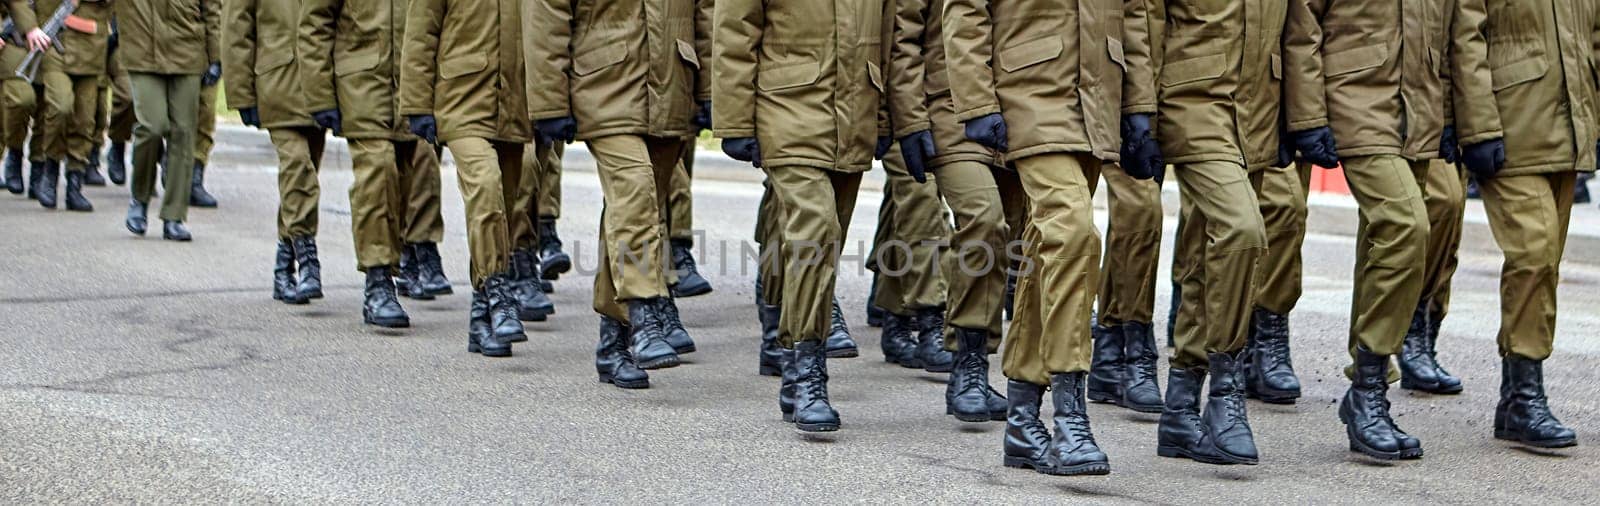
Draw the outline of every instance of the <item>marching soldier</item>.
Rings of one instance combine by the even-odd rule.
[[[1247,332],[1245,386],[1247,396],[1271,404],[1294,404],[1301,394],[1300,383],[1291,365],[1289,315],[1303,294],[1302,247],[1305,236],[1312,163],[1299,161],[1260,169],[1256,192],[1267,240],[1267,247],[1258,262],[1253,305]]]
[[[203,187],[205,169],[208,164],[214,141],[216,126],[216,102],[220,91],[215,88],[216,80],[208,84],[203,83],[198,108],[196,144],[194,149],[195,161],[192,170],[190,197],[190,206],[200,208],[216,208],[219,202]],[[182,170],[181,166],[175,170]]]
[[[941,260],[952,233],[949,217],[942,203],[936,178],[927,172],[927,167],[920,166],[914,171],[908,170],[909,158],[891,149],[882,159],[887,176],[884,187],[885,203],[880,209],[878,228],[871,254],[873,269],[879,282],[872,294],[874,305],[884,310],[893,341],[887,343],[887,360],[905,367],[940,373],[949,373],[953,366],[953,355],[944,349],[948,287]],[[926,127],[928,121],[924,113],[919,124]],[[906,80],[905,76],[895,74],[897,79]],[[918,159],[917,163],[926,164],[926,160]],[[908,65],[905,72],[915,71]]]
[[[15,76],[15,71],[31,47],[41,49],[49,45],[49,38],[38,28],[33,8],[26,1],[12,0],[0,5],[6,9],[6,17],[12,21],[15,33],[25,35],[2,40],[4,47],[0,49],[0,118],[0,128],[4,133],[0,137],[5,149],[4,172],[5,187],[11,194],[20,194],[32,188],[32,180],[25,185],[22,174],[25,147],[36,102],[34,87],[25,80]]]
[[[1501,321],[1497,340],[1502,361],[1502,382],[1493,424],[1494,437],[1537,447],[1564,447],[1577,445],[1577,433],[1562,424],[1551,412],[1543,381],[1543,363],[1553,350],[1560,262],[1564,252],[1577,173],[1594,171],[1600,126],[1596,120],[1597,85],[1594,74],[1573,69],[1593,69],[1600,17],[1596,3],[1552,0],[1457,0],[1460,5],[1453,35],[1451,78],[1453,84],[1455,131],[1462,146],[1462,163],[1477,176],[1492,232],[1505,256],[1501,278]]]
[[[1466,171],[1458,165],[1456,157],[1459,153],[1453,127],[1447,124],[1441,147],[1441,159],[1433,160],[1421,181],[1429,227],[1421,294],[1413,314],[1398,361],[1401,388],[1445,395],[1460,393],[1463,389],[1461,380],[1443,367],[1436,358],[1436,346],[1442,322],[1448,312],[1453,276],[1459,264],[1458,253],[1461,241],[1466,199],[1465,192]],[[1445,105],[1448,111],[1450,104],[1447,95]]]
[[[693,208],[690,184],[695,154],[696,136],[692,135],[685,140],[681,161],[673,172],[664,212],[667,222],[667,233],[671,251],[671,262],[679,281],[669,287],[674,297],[692,297],[711,293],[713,287],[699,272],[697,262],[693,255],[694,243],[692,215]],[[702,97],[697,83],[697,103],[704,103],[703,107],[697,105],[696,126],[702,129],[709,129],[709,96]],[[709,55],[709,47],[701,53]],[[711,1],[702,1],[709,6]]]
[[[82,1],[71,15],[90,22],[86,25],[67,23],[57,35],[65,52],[45,51],[37,80],[43,87],[44,109],[43,146],[46,163],[38,194],[38,203],[47,208],[55,208],[57,204],[56,186],[59,167],[66,167],[65,204],[70,211],[93,211],[93,206],[82,193],[93,144],[98,83],[105,72],[111,4],[106,1]],[[42,0],[35,3],[35,16],[49,17],[67,0]]]
[[[117,56],[120,37],[113,18],[108,69],[110,84],[110,106],[107,133],[109,143],[105,156],[105,162],[108,176],[113,183],[120,185],[125,183],[127,175],[127,145],[131,141],[136,119],[133,107],[129,75]]]

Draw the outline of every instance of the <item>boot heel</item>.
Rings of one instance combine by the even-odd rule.
[[[763,376],[769,376],[776,377],[781,375],[780,367],[768,365],[760,365],[758,368],[758,375]]]

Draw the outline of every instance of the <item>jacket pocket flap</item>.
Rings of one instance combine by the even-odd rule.
[[[1063,43],[1058,36],[1051,36],[1023,43],[1004,49],[996,56],[1002,70],[1006,72],[1014,72],[1044,62],[1059,58],[1063,52]]]
[[[872,62],[868,62],[867,65],[868,75],[872,85],[880,92],[884,92],[885,88],[880,67]]]
[[[294,61],[294,55],[293,51],[258,51],[256,54],[257,58],[253,69],[256,75],[260,75],[272,70],[285,66]]]
[[[1539,57],[1518,61],[1491,70],[1493,90],[1497,92],[1509,87],[1541,78],[1547,73],[1549,67],[1547,62]]]
[[[1112,61],[1119,65],[1124,72],[1128,72],[1124,47],[1122,42],[1108,35],[1107,40],[1107,48],[1108,54]]]
[[[1323,58],[1325,76],[1337,76],[1356,72],[1381,66],[1387,61],[1389,53],[1387,44],[1375,44],[1326,54]]]
[[[1225,54],[1213,54],[1165,64],[1161,71],[1160,82],[1162,86],[1174,86],[1193,82],[1216,79],[1222,75],[1228,68]]]
[[[375,68],[382,62],[382,58],[375,52],[364,52],[351,53],[342,57],[334,57],[334,71],[336,76],[344,76],[358,72],[371,70]]]
[[[676,42],[678,52],[681,58],[697,70],[701,69],[701,64],[694,46],[689,42],[679,39]]]
[[[573,73],[578,76],[585,76],[621,62],[627,58],[627,47],[620,43],[603,46],[589,51],[576,57],[573,62]]]
[[[758,71],[757,83],[760,89],[766,91],[775,91],[813,84],[819,79],[821,67],[820,63],[812,61],[803,63],[765,68]]]
[[[442,61],[439,65],[439,76],[443,79],[452,79],[483,71],[487,66],[487,57],[482,54],[469,54]]]

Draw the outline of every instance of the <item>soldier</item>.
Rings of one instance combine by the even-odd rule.
[[[763,329],[758,366],[759,375],[780,376],[783,349],[778,341],[785,270],[783,266],[783,218],[782,205],[769,177],[763,182],[764,190],[758,209],[755,240],[759,246],[755,295],[759,320]],[[831,306],[829,331],[824,340],[824,352],[827,358],[851,358],[859,356],[859,348],[850,333],[837,297],[833,298]],[[891,354],[885,353],[886,361]],[[909,344],[913,336],[906,339]]]
[[[469,319],[468,351],[492,357],[511,356],[511,343],[527,340],[518,315],[518,304],[510,276],[511,247],[508,203],[515,202],[523,145],[533,140],[525,98],[527,93],[522,30],[523,2],[512,0],[412,0],[405,12],[405,32],[400,71],[399,109],[411,131],[430,143],[450,149],[456,161],[458,182],[464,199],[474,294]]]
[[[886,360],[908,368],[923,369],[929,372],[949,373],[953,366],[953,355],[944,349],[948,287],[940,261],[952,234],[949,216],[942,203],[936,178],[928,174],[925,166],[909,171],[910,158],[892,150],[882,159],[887,175],[884,187],[885,203],[880,209],[878,229],[870,257],[879,286],[873,292],[874,305],[884,310],[887,325]],[[920,117],[915,125],[928,126],[927,113],[906,112],[907,116]],[[907,95],[915,84],[899,83],[907,86]],[[907,64],[905,72],[915,71]],[[910,80],[896,73],[897,79]],[[909,119],[894,125],[913,122]],[[938,44],[939,38],[928,39]]]
[[[554,306],[544,291],[538,247],[539,241],[538,232],[532,210],[537,199],[539,178],[534,177],[540,170],[540,153],[548,150],[552,142],[535,136],[535,142],[525,145],[518,173],[529,177],[519,177],[514,200],[507,202],[509,239],[512,245],[510,272],[514,295],[517,301],[519,319],[526,321],[542,321],[555,312]]]
[[[65,52],[45,51],[37,77],[38,84],[42,84],[44,103],[43,153],[46,163],[38,194],[38,201],[42,206],[54,209],[57,205],[56,185],[60,166],[66,168],[65,205],[71,211],[93,211],[93,204],[81,194],[93,145],[98,81],[105,72],[109,29],[105,28],[111,16],[111,4],[105,1],[85,1],[78,4],[73,16],[89,21],[88,26],[68,23],[57,35]],[[65,0],[43,0],[35,3],[35,16],[50,17]]]
[[[1001,153],[1017,172],[1032,213],[1022,237],[1028,262],[1017,286],[1016,319],[1003,360],[1010,401],[1004,463],[1056,475],[1107,474],[1110,462],[1094,441],[1086,412],[1085,383],[1090,364],[1090,314],[1099,272],[1100,239],[1094,224],[1091,196],[1103,163],[1121,160],[1124,148],[1136,148],[1122,166],[1133,176],[1149,179],[1159,163],[1149,135],[1153,106],[1144,2],[1128,2],[1119,10],[1062,2],[947,0],[943,27],[955,118],[964,123],[964,136]],[[1038,416],[1044,389],[1053,389],[1054,436]],[[1119,133],[1119,122],[1130,133],[1125,140]]]
[[[126,179],[127,145],[130,141],[136,120],[133,107],[129,75],[117,56],[120,37],[113,17],[108,70],[111,90],[109,117],[107,129],[109,144],[105,157],[108,176],[112,182],[121,185]]]
[[[1293,369],[1290,351],[1289,315],[1302,295],[1302,247],[1306,233],[1307,203],[1313,163],[1299,161],[1261,169],[1256,191],[1267,239],[1267,246],[1258,263],[1253,307],[1247,332],[1245,386],[1247,396],[1271,404],[1294,404],[1301,394],[1301,386]]]
[[[1462,234],[1466,198],[1464,189],[1467,173],[1456,163],[1460,148],[1456,145],[1453,125],[1446,125],[1441,146],[1441,159],[1433,160],[1421,181],[1429,227],[1421,294],[1406,334],[1398,362],[1401,388],[1445,395],[1460,393],[1463,389],[1461,380],[1443,367],[1436,358],[1436,346],[1440,328],[1448,310],[1453,276],[1459,264],[1458,255]],[[1444,107],[1449,111],[1450,103],[1447,95]]]
[[[0,138],[6,151],[4,165],[4,182],[7,190],[13,194],[21,194],[32,187],[32,181],[25,185],[22,174],[25,144],[29,131],[29,124],[35,108],[35,91],[33,86],[25,80],[16,77],[14,71],[19,65],[30,47],[42,49],[49,45],[49,38],[38,28],[33,8],[25,1],[12,0],[2,4],[6,9],[6,15],[13,25],[15,33],[26,35],[0,40],[5,46],[0,48],[0,115],[3,119],[0,129],[5,133]]]
[[[190,198],[190,206],[201,208],[217,208],[218,202],[204,187],[204,173],[213,147],[216,127],[216,102],[220,91],[214,87],[216,82],[210,84],[203,84],[199,99],[196,142],[194,150],[195,160],[192,171]]]
[[[316,237],[320,188],[317,177],[325,145],[325,132],[313,122],[304,99],[303,82],[295,58],[301,1],[273,1],[239,0],[226,3],[223,15],[225,89],[229,106],[237,110],[244,125],[268,129],[279,163],[278,186],[280,196],[277,221],[278,240],[273,271],[273,298],[289,304],[303,304],[309,301],[309,295],[301,291],[303,279],[297,279],[294,242]]]
[[[691,136],[685,139],[681,161],[673,171],[664,212],[667,222],[672,265],[677,274],[678,282],[669,287],[674,297],[692,297],[711,293],[713,286],[699,273],[696,260],[693,255],[694,241],[692,194],[690,188],[697,136]],[[695,115],[696,126],[702,129],[710,129],[709,96],[701,97],[698,83],[697,86],[697,111]],[[709,47],[701,53],[709,55]]]
[[[125,225],[134,234],[143,235],[146,231],[148,202],[154,191],[158,163],[164,158],[170,166],[184,167],[192,164],[196,117],[202,81],[213,82],[220,78],[220,50],[217,37],[220,20],[220,3],[213,0],[184,0],[180,2],[147,0],[118,0],[115,11],[119,22],[119,58],[129,75],[137,123],[134,134],[134,183]],[[187,242],[192,237],[182,221],[187,217],[191,172],[179,170],[169,170],[164,173],[165,189],[160,217],[164,220],[163,239]]]
[[[1493,425],[1494,437],[1544,448],[1576,446],[1578,436],[1551,413],[1543,382],[1543,362],[1553,352],[1559,266],[1564,251],[1577,173],[1594,171],[1600,126],[1595,120],[1596,86],[1594,73],[1573,70],[1593,67],[1600,17],[1596,3],[1537,0],[1459,0],[1459,13],[1453,30],[1452,67],[1455,131],[1463,148],[1461,160],[1478,178],[1491,230],[1505,257],[1501,278],[1501,322],[1497,341],[1502,362],[1502,382]]]

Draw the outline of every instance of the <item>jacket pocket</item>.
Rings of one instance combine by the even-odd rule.
[[[360,51],[334,57],[334,72],[336,76],[344,76],[359,72],[371,70],[377,67],[383,60],[376,51]]]
[[[291,51],[263,51],[257,53],[257,58],[253,70],[256,75],[264,75],[270,71],[288,65],[294,61],[294,53]]]
[[[483,71],[487,66],[487,57],[482,54],[467,54],[461,56],[450,58],[441,62],[439,66],[439,78],[444,79],[453,79]]]
[[[1110,59],[1120,67],[1125,74],[1128,71],[1123,43],[1115,38],[1107,36],[1107,49]]]
[[[618,43],[603,46],[589,51],[574,58],[573,65],[573,73],[578,76],[586,76],[624,61],[627,57],[627,48],[625,44]]]
[[[1009,73],[1018,71],[1028,67],[1059,58],[1063,52],[1063,43],[1058,35],[1052,35],[1047,37],[1023,43],[1001,50],[997,57],[1001,70]]]
[[[883,93],[885,89],[881,70],[879,66],[871,62],[867,62],[867,67],[869,79],[878,92]]]
[[[1212,80],[1221,76],[1228,68],[1225,54],[1214,54],[1168,63],[1161,69],[1160,84],[1164,87],[1170,87],[1194,82]]]
[[[820,63],[813,61],[758,69],[757,84],[762,91],[776,91],[814,84],[820,77]]]
[[[1386,63],[1389,53],[1387,44],[1377,44],[1344,50],[1327,54],[1323,57],[1324,69],[1324,74],[1330,77],[1344,75],[1378,67]]]
[[[1516,85],[1536,80],[1543,77],[1547,73],[1549,66],[1543,58],[1538,59],[1528,59],[1508,64],[1491,70],[1493,90],[1497,92]]]
[[[695,50],[692,44],[680,39],[676,41],[677,49],[680,57],[691,66],[697,70],[701,69],[701,63]]]

